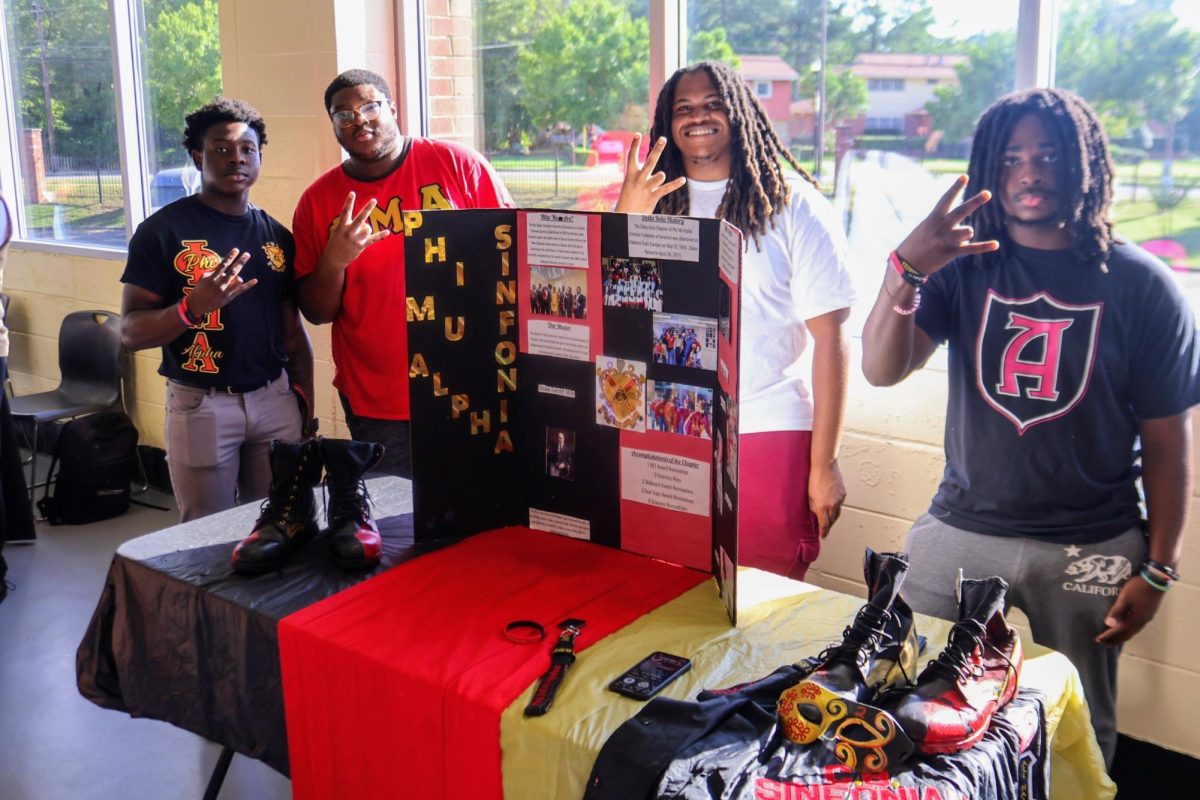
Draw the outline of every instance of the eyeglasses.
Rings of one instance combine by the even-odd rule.
[[[344,109],[332,112],[330,116],[339,127],[346,128],[354,125],[360,115],[365,122],[375,120],[379,115],[383,105],[382,101],[374,101],[363,104],[356,109]]]

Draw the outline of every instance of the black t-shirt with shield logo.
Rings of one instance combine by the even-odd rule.
[[[1114,245],[1104,270],[1076,258],[1070,251],[1043,251],[1014,246],[987,268],[961,258],[932,276],[924,288],[916,322],[935,342],[948,342],[949,397],[945,432],[946,468],[929,513],[956,527],[985,534],[1035,536],[1061,541],[1101,541],[1138,524],[1141,517],[1135,479],[1135,448],[1140,420],[1173,416],[1199,402],[1196,329],[1193,315],[1167,266],[1134,244]]]

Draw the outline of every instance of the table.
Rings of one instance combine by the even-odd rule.
[[[285,732],[278,646],[278,621],[344,589],[370,594],[373,581],[323,566],[318,542],[281,575],[247,578],[228,573],[228,552],[251,526],[258,509],[243,508],[132,540],[117,551],[99,606],[78,653],[80,691],[99,705],[170,722],[297,777],[288,755],[288,737],[301,741],[306,735],[291,718]],[[747,569],[739,579],[739,628],[731,628],[711,580],[705,580],[583,650],[548,715],[532,720],[521,713],[533,689],[527,687],[499,713],[497,736],[502,757],[501,782],[504,797],[525,799],[579,797],[599,748],[614,729],[636,713],[642,704],[604,691],[608,681],[649,652],[660,649],[691,656],[694,669],[667,689],[665,695],[684,699],[699,691],[761,677],[783,664],[797,661],[836,641],[861,600]],[[1057,797],[1111,797],[1115,789],[1105,776],[1074,669],[1062,656],[1031,644],[1021,684],[1041,689],[1048,699],[1047,722],[1052,752],[1052,792]],[[385,559],[375,576],[432,548],[414,548],[402,514],[412,506],[407,481],[384,479],[368,482],[385,535]],[[931,639],[930,656],[949,628],[948,623],[921,618],[920,631]],[[370,692],[345,692],[341,701],[363,709],[376,700]],[[330,769],[335,761],[307,758],[305,768]],[[454,752],[448,753],[448,765],[459,768]],[[331,651],[331,658],[363,658]],[[298,799],[305,788],[294,782]]]
[[[281,618],[437,546],[414,546],[410,516],[411,490],[408,480],[372,477],[367,483],[380,524],[384,554],[379,568],[363,573],[344,572],[327,561],[323,541],[313,542],[279,572],[244,577],[231,571],[230,557],[234,544],[250,532],[260,510],[256,503],[130,540],[119,547],[110,566],[101,597],[76,655],[77,685],[83,696],[100,706],[174,724],[239,753],[259,759],[285,775],[290,774],[280,678],[276,626]]]

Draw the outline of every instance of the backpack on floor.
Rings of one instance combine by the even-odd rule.
[[[73,419],[64,425],[56,441],[43,497],[37,503],[38,509],[50,524],[85,524],[117,516],[128,510],[130,503],[131,484],[137,472],[137,453],[138,431],[126,414],[118,412],[101,412]]]

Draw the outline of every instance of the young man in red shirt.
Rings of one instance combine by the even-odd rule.
[[[403,237],[401,212],[414,210],[512,207],[512,199],[489,165],[477,153],[462,145],[403,135],[399,130],[392,94],[384,78],[368,70],[350,70],[336,77],[324,94],[335,137],[350,157],[317,179],[302,195],[294,215],[298,304],[305,317],[314,324],[333,323],[332,342],[336,385],[353,439],[383,443],[386,449],[378,470],[410,478],[409,409]]]

